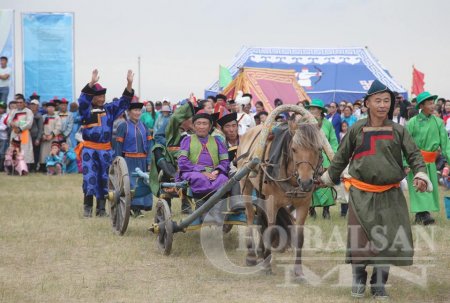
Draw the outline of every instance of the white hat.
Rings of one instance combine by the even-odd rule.
[[[34,99],[30,101],[30,105],[31,104],[39,105],[40,104],[38,100],[36,99]]]
[[[164,107],[163,105],[160,111],[163,112],[171,112],[171,110],[169,106],[168,105],[164,105]]]

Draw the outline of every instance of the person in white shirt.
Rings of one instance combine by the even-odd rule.
[[[242,91],[238,91],[238,93],[235,99],[235,101],[237,105],[237,111],[238,131],[238,135],[241,136],[245,134],[250,127],[254,126],[254,119],[248,114],[244,111],[244,107],[248,104],[250,104],[251,99],[248,95],[248,94],[243,95]]]
[[[7,103],[7,98],[8,100],[10,81],[11,69],[7,66],[8,58],[4,56],[0,57],[0,102],[4,102]]]

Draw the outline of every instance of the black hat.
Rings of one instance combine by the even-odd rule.
[[[155,106],[162,106],[162,102],[160,101],[156,101],[155,104]]]
[[[35,92],[33,92],[33,94],[29,97],[30,101],[33,100],[40,100],[40,96]]]
[[[206,113],[199,113],[194,115],[192,121],[195,122],[197,120],[202,118],[205,119],[209,120],[212,125],[213,121],[213,120],[211,115]]]
[[[237,121],[237,113],[230,113],[226,115],[225,115],[221,118],[217,120],[217,123],[222,127],[226,124],[232,121]]]
[[[219,99],[222,99],[226,101],[227,99],[227,97],[226,96],[222,94],[218,94],[217,96],[216,94],[216,102],[218,98]]]
[[[52,106],[56,108],[57,104],[55,101],[56,100],[52,100],[43,104],[45,105],[43,106],[49,107],[47,106]]]
[[[249,93],[245,93],[241,96],[244,97],[249,97],[251,100],[253,98],[251,94]]]
[[[144,104],[139,102],[133,102],[131,103],[130,104],[128,110],[137,109],[142,109]]]
[[[368,98],[373,95],[380,93],[386,92],[389,93],[391,100],[390,111],[389,109],[388,118],[392,120],[395,103],[395,96],[394,94],[387,86],[376,79],[377,80],[374,80],[365,97],[364,98],[364,106],[367,107],[366,103]]]

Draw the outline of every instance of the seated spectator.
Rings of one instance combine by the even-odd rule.
[[[73,148],[70,148],[67,142],[63,140],[63,141],[60,142],[61,146],[61,150],[60,154],[62,155],[63,173],[71,174],[73,173],[77,173],[79,172],[78,165],[76,157],[76,153],[75,153]]]
[[[229,162],[228,157],[228,151],[222,142],[218,139],[209,135],[209,131],[212,126],[212,117],[204,112],[203,114],[196,114],[193,118],[193,123],[195,134],[184,138],[181,142],[180,147],[180,155],[178,159],[178,165],[179,171],[177,174],[177,181],[187,180],[193,193],[195,198],[200,198],[217,190],[228,181]]]
[[[46,161],[47,175],[62,175],[63,169],[63,164],[62,160],[63,156],[61,152],[60,151],[60,144],[55,141],[51,143],[51,147],[50,154],[46,157]]]
[[[28,170],[27,165],[24,158],[24,153],[21,149],[21,141],[18,136],[11,140],[11,146],[7,150],[5,156],[4,167],[5,165],[5,171],[10,175],[17,174],[22,175],[28,175]]]

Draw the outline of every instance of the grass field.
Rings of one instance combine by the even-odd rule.
[[[308,220],[308,225],[320,226],[327,250],[305,251],[305,266],[322,278],[334,267],[344,270],[340,276],[338,270],[330,274],[318,285],[305,284],[297,285],[286,283],[284,265],[292,262],[284,260],[292,256],[292,251],[274,254],[274,275],[255,274],[249,275],[230,274],[214,267],[205,256],[202,250],[199,231],[175,235],[172,254],[168,257],[160,255],[155,244],[155,236],[148,233],[147,229],[153,221],[153,212],[146,213],[144,218],[130,219],[128,230],[123,237],[113,234],[108,218],[83,219],[82,212],[81,176],[50,177],[43,175],[32,175],[25,177],[9,177],[3,174],[0,177],[0,302],[316,302],[355,302],[350,297],[350,287],[334,287],[342,277],[350,279],[350,265],[343,265],[344,252],[338,236],[328,241],[333,231],[340,231],[345,237],[345,221],[338,216],[338,206],[332,207],[332,221]],[[450,302],[450,221],[446,219],[443,210],[436,216],[437,224],[432,228],[420,229],[427,234],[434,234],[433,248],[422,243],[415,255],[418,259],[415,263],[424,267],[417,267],[395,268],[391,274],[389,291],[392,302]],[[238,227],[234,227],[231,233],[224,236],[226,248],[230,258],[240,266],[244,265],[244,253],[238,249]],[[421,274],[426,267],[426,277],[413,279]],[[176,203],[173,208],[177,212],[180,206]],[[423,287],[417,285],[418,281],[424,283]],[[409,276],[415,283],[407,282]]]

